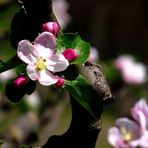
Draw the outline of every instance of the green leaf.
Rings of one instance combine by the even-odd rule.
[[[101,105],[102,105],[98,98],[98,97],[93,89],[87,80],[85,80],[85,78],[81,75],[79,75],[76,79],[76,80],[71,81],[65,80],[65,84],[64,88],[70,93],[79,104],[83,107],[95,118],[97,118],[99,111],[101,108],[100,104]]]
[[[78,55],[78,58],[73,62],[71,63],[76,64],[81,64],[85,63],[88,58],[88,57],[90,53],[90,44],[87,42],[83,41],[79,35],[77,34],[67,33],[65,34],[60,35],[62,36],[58,36],[57,41],[57,52],[61,52],[60,53],[64,51],[67,48],[71,48],[75,50]]]
[[[0,61],[0,73],[1,73],[8,70],[16,67],[21,64],[22,64],[21,61],[16,57],[18,56],[15,56],[13,57],[7,61],[5,62]]]

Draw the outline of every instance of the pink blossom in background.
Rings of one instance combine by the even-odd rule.
[[[140,139],[138,140],[140,141],[135,141],[133,144],[137,145],[135,144],[140,143],[139,145],[143,147],[148,147],[148,105],[145,99],[143,98],[139,100],[134,106],[131,110],[131,113],[133,117],[140,125],[141,129],[141,133],[142,135]]]
[[[147,148],[148,146],[148,104],[147,104],[145,99],[142,98],[137,102],[131,110],[132,115],[135,120],[131,120],[127,118],[120,118],[116,120],[115,125],[114,127],[109,128],[108,133],[108,142],[113,146],[116,148],[139,148],[137,147],[143,148]]]
[[[134,140],[139,138],[140,137],[139,132],[140,134],[140,128],[138,124],[133,121],[128,119],[129,118],[120,118],[116,120],[115,127],[110,128],[108,131],[108,140],[111,145],[115,147],[113,148],[129,148],[130,146],[130,142]]]
[[[126,66],[127,67],[129,66],[133,63],[134,59],[132,56],[128,55],[122,55],[118,57],[115,59],[115,67],[120,70],[124,70]]]
[[[53,34],[52,34],[48,32],[43,32],[36,38],[33,44],[29,41],[27,40],[23,40],[19,42],[18,47],[17,54],[20,59],[27,64],[27,68],[26,69],[27,73],[30,78],[30,79],[35,81],[38,80],[40,84],[48,86],[49,85],[55,84],[57,82],[57,78],[56,77],[53,73],[62,71],[66,69],[68,67],[69,63],[67,59],[61,54],[59,54],[55,53],[56,43],[56,39]]]
[[[147,130],[148,132],[148,105],[145,99],[143,98],[139,100],[131,110],[131,113],[134,119],[138,122],[139,122],[143,131]]]
[[[99,60],[99,52],[97,48],[93,47],[91,47],[90,50],[90,54],[88,58],[88,61],[91,62],[98,62]]]
[[[147,71],[146,67],[143,63],[137,62],[135,62],[132,56],[128,55],[121,55],[123,56],[119,56],[115,61],[115,66],[119,71],[120,69],[121,75],[123,79],[126,83],[134,85],[138,85],[143,83],[146,82],[147,77],[146,75],[146,71]]]
[[[62,29],[65,29],[70,22],[71,21],[71,17],[68,13],[69,5],[67,1],[63,0],[53,0],[53,10],[56,17]]]

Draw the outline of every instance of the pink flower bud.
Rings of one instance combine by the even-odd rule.
[[[29,81],[28,77],[27,77],[23,75],[18,75],[20,76],[17,76],[15,80],[13,82],[14,86],[17,86],[15,87],[20,88],[26,86],[26,85]]]
[[[77,57],[78,59],[78,54],[76,53],[74,49],[69,48],[65,50],[64,50],[62,54],[63,54],[66,59],[70,62],[73,62]]]
[[[58,31],[58,24],[55,22],[46,22],[48,23],[44,23],[42,26],[42,30],[45,31],[51,32],[55,37]]]
[[[64,78],[58,78],[58,81],[54,84],[57,88],[61,88],[64,84]]]

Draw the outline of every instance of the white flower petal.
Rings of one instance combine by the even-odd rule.
[[[56,45],[56,40],[53,34],[48,32],[44,32],[42,33],[35,39],[34,44],[39,44],[47,48],[54,49],[55,49]]]
[[[31,64],[36,58],[37,56],[38,58],[38,53],[33,45],[27,40],[23,40],[18,43],[18,47],[17,54],[19,58],[23,61],[28,64]]]
[[[56,83],[57,81],[56,77],[51,74],[48,70],[42,70],[38,72],[39,79],[38,77],[38,79],[39,83],[46,86],[51,85]]]
[[[134,106],[131,110],[131,113],[133,117],[140,125],[142,129],[143,130],[147,130],[148,120],[147,122],[148,114],[148,106],[146,100],[143,98],[139,100]]]
[[[43,46],[39,44],[35,44],[35,46],[34,44],[35,48],[39,54],[39,57],[43,57],[41,58],[46,59],[53,55],[55,50],[51,50],[50,48],[46,48]]]
[[[123,140],[121,135],[118,129],[119,128],[113,127],[109,129],[108,132],[108,137],[107,135],[109,143],[113,146],[117,146],[117,144],[122,143],[123,145]]]
[[[68,67],[69,63],[67,59],[61,54],[55,54],[51,57],[49,57],[51,58],[46,60],[47,65],[47,69],[53,72],[59,72],[64,70]]]
[[[27,73],[31,80],[35,80],[34,81],[38,79],[38,76],[34,66],[30,65],[28,65],[26,69]]]

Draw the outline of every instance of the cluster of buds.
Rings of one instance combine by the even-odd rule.
[[[46,31],[52,33],[55,37],[58,33],[59,29],[58,25],[55,21],[53,22],[48,22],[43,24],[42,27],[42,31]],[[78,58],[78,55],[75,50],[71,48],[66,48],[68,49],[65,49],[62,53],[64,56],[70,63],[74,61]],[[64,78],[59,78],[58,76],[57,81],[54,86],[57,88],[61,88],[64,84]]]
[[[26,65],[26,70],[28,77],[24,75],[19,75],[12,83],[7,85],[5,91],[6,89],[6,94],[8,98],[14,102],[18,102],[25,94],[30,94],[34,91],[35,87],[32,89],[31,85],[33,84],[33,87],[36,83],[34,82],[37,81],[41,84],[47,86],[53,85],[57,88],[59,88],[63,87],[64,83],[64,78],[56,75],[58,71],[59,72],[66,70],[70,63],[74,61],[78,56],[78,55],[74,49],[70,48],[66,49],[61,53],[56,53],[56,37],[58,33],[58,24],[55,22],[47,22],[42,25],[42,30],[43,32],[37,36],[33,43],[28,40],[21,40],[18,44],[17,55],[21,61],[22,60]]]

